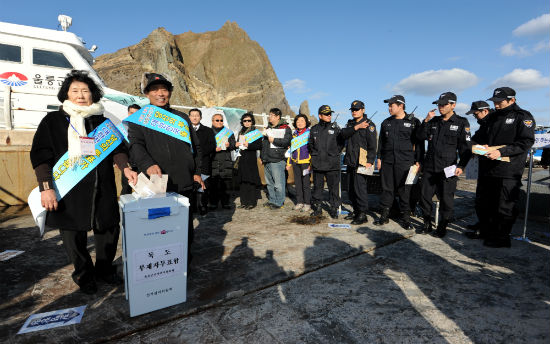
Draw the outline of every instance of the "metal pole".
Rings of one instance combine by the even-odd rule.
[[[535,150],[531,149],[530,150],[529,166],[528,179],[527,189],[526,200],[526,205],[524,219],[524,223],[523,234],[521,239],[524,241],[530,241],[526,237],[527,222],[528,220],[529,202],[531,189],[532,175],[533,157]]]
[[[13,129],[13,127],[11,115],[11,88],[10,86],[6,86],[4,90],[4,104],[3,102],[4,111],[5,125],[7,130],[9,130]]]

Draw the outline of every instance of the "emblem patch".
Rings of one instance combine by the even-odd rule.
[[[375,128],[374,126],[369,126],[369,130],[372,132],[374,132]]]
[[[404,126],[408,128],[409,127],[411,127],[411,123],[406,122],[405,121]]]
[[[513,118],[507,118],[505,123],[507,124],[511,124],[516,120]]]
[[[466,133],[470,133],[470,127],[466,127],[465,129]]]
[[[460,126],[455,125],[451,125],[450,128],[451,131],[457,131],[459,127]]]
[[[334,134],[334,130],[330,130],[332,129],[328,130],[329,135],[330,134]]]
[[[533,125],[533,121],[531,120],[524,120],[523,122],[525,126],[529,128]]]

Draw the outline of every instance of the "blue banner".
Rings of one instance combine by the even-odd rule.
[[[163,109],[152,105],[147,105],[122,121],[124,122],[128,122],[140,125],[147,128],[151,129],[188,143],[192,147],[189,126],[186,120]]]
[[[259,139],[263,137],[262,133],[258,130],[256,129],[244,135],[245,139],[247,143],[251,143],[254,142]]]
[[[82,157],[81,161],[72,167],[70,166],[68,152],[65,153],[53,167],[53,171],[54,187],[56,192],[57,200],[60,200],[77,184],[117,147],[118,145],[122,143],[123,137],[114,124],[108,118],[104,122],[93,131],[95,144],[95,156],[90,155]]]
[[[218,147],[225,148],[223,147],[222,147],[222,143],[224,143],[229,137],[233,135],[233,132],[227,128],[225,127],[224,127],[216,134],[215,138],[217,147]]]
[[[120,123],[120,124],[116,126],[116,127],[122,135],[124,139],[128,142],[129,142],[127,128],[124,123]]]
[[[308,142],[309,137],[310,133],[309,129],[302,134],[296,137],[291,140],[291,149],[290,147],[291,152],[293,152],[299,148],[307,144]]]

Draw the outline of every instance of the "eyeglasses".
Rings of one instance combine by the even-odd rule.
[[[221,119],[216,119],[218,120],[214,120],[214,122],[223,122],[223,119],[219,120]]]
[[[320,114],[322,115],[327,116],[332,116],[332,113],[328,113],[324,114]]]
[[[351,112],[356,112],[362,110],[360,109],[351,109]]]
[[[243,120],[243,124],[245,122],[252,122],[252,120]]]

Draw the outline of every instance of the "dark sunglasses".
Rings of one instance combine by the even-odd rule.
[[[351,112],[356,112],[362,110],[360,109],[351,109]]]
[[[252,120],[243,120],[243,124],[245,122],[252,122]]]
[[[223,122],[223,118],[222,120],[218,119],[213,121],[216,122]]]
[[[325,113],[327,114],[323,114],[321,115],[328,116],[332,116],[332,113]]]

